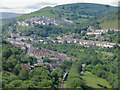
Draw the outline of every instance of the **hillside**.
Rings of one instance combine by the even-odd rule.
[[[117,14],[118,8],[116,7],[106,5],[87,3],[74,3],[76,4],[71,4],[61,5],[53,7],[46,7],[37,11],[27,14],[22,15],[17,18],[15,23],[13,22],[12,24],[11,24],[14,29],[19,31],[22,35],[28,36],[34,34],[38,35],[39,36],[45,37],[57,34],[73,33],[79,33],[84,30],[87,30],[88,27],[91,26],[95,29],[110,29],[114,28],[114,29],[118,27],[117,24]],[[5,20],[5,23],[9,21],[11,21],[11,19],[7,20],[3,19]],[[7,29],[6,29],[2,31],[8,31]],[[5,33],[3,32],[6,36],[6,32]],[[14,24],[16,25],[15,27]]]
[[[102,87],[106,88],[104,87],[109,88],[111,88],[111,86],[108,81],[107,81],[104,79],[100,78],[95,75],[94,75],[91,73],[87,71],[83,74],[80,74],[81,68],[81,63],[79,62],[75,62],[77,63],[72,64],[72,66],[68,77],[66,83],[66,88],[77,88],[75,87],[80,88],[104,88]]]
[[[17,20],[24,20],[29,19],[29,18],[34,16],[38,17],[39,16],[43,16],[51,18],[55,18],[59,19],[66,18],[67,20],[71,20],[75,22],[77,24],[78,24],[88,21],[88,20],[97,16],[103,16],[108,14],[112,12],[116,12],[117,10],[117,8],[115,7],[110,6],[106,5],[95,4],[89,3],[74,3],[76,4],[71,4],[61,5],[53,7],[47,7],[31,13],[30,14],[26,14],[19,17]]]
[[[34,34],[38,35],[39,36],[45,37],[57,34],[70,33],[79,33],[84,30],[87,30],[88,27],[91,26],[95,29],[110,29],[114,28],[114,29],[118,27],[117,24],[117,14],[118,8],[116,7],[106,5],[87,3],[74,3],[76,4],[71,4],[61,5],[53,7],[46,7],[37,11],[27,14],[22,15],[17,18],[15,23],[13,22],[12,24],[11,24],[14,29],[19,31],[22,35],[28,36]],[[12,21],[10,20],[5,20],[5,24],[6,22],[7,21]],[[6,29],[2,31],[8,31],[7,29]],[[6,36],[6,32],[5,33],[3,32]],[[14,24],[16,25],[15,27]]]
[[[103,18],[98,21],[101,22],[99,25],[103,30],[104,28],[107,29],[112,28],[110,29],[118,28],[118,22],[119,18],[118,20],[118,14],[116,13],[112,13],[114,14],[107,15],[103,17]]]
[[[16,18],[22,15],[22,14],[11,13],[5,12],[0,12],[0,15],[3,17],[0,17],[0,26],[8,24],[16,20]]]

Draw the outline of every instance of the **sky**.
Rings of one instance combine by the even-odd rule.
[[[57,5],[67,4],[74,3],[93,3],[102,4],[114,6],[118,6],[118,4],[119,0],[0,0],[0,12],[5,12],[20,13],[28,13],[38,10],[47,6],[49,6],[53,7]]]

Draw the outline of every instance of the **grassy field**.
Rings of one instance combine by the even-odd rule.
[[[84,49],[80,49],[80,52],[84,52]]]
[[[94,88],[102,88],[102,86],[105,87],[106,86],[108,88],[112,88],[108,82],[104,79],[98,77],[94,75],[89,72],[84,73],[84,76],[81,76],[84,81],[85,81],[86,85],[91,87]]]
[[[118,27],[118,14],[114,13],[113,14],[107,15],[102,18],[99,20],[97,20],[101,22],[102,21],[104,22],[99,25],[102,29],[117,29]]]
[[[117,29],[118,27],[118,20],[114,20],[112,21],[105,22],[101,24],[100,23],[100,27],[103,29]]]

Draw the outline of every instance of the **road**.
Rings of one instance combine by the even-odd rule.
[[[104,53],[110,56],[113,56],[113,54],[106,52],[101,52]]]

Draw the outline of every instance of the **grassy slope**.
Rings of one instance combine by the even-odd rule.
[[[54,14],[50,13],[50,10],[58,10],[51,7],[46,7],[44,8],[39,10],[31,13],[29,14],[25,14],[17,18],[17,20],[23,19],[24,20],[28,19],[33,16],[38,16],[36,17],[40,16],[44,16],[52,18],[55,18],[59,16],[56,14]]]
[[[92,74],[92,73],[85,71],[87,72],[82,75],[78,74],[80,73],[80,64],[81,66],[80,62],[75,62],[75,64],[74,62],[72,66],[69,74],[66,82],[66,88],[72,88],[72,86],[70,86],[72,81],[72,83],[74,83],[73,80],[79,80],[81,77],[81,82],[84,83],[86,83],[84,84],[92,88],[102,88],[101,86],[106,87],[105,86],[108,88],[112,88],[109,83],[109,82],[104,79],[100,78],[95,75]],[[98,85],[102,85],[100,86]]]
[[[73,21],[77,23],[83,23],[88,21],[89,19],[99,15],[103,15],[108,14],[111,12],[116,10],[116,8],[114,7],[103,5],[98,4],[86,3],[74,3],[76,4],[71,4],[61,5],[54,7],[47,7],[31,13],[30,14],[26,14],[19,17],[16,19],[18,20],[22,19],[23,20],[27,19],[33,16],[43,16],[55,18],[61,19],[62,18],[68,18]]]
[[[116,14],[112,13],[114,14],[107,15],[102,18],[103,19],[97,20],[101,22],[103,23],[99,24],[99,26],[103,29],[111,29],[109,28],[114,29],[114,28],[117,29],[118,27],[118,14],[114,13]],[[103,21],[104,22],[102,22],[102,21]]]
[[[101,24],[100,25],[101,29],[117,29],[118,27],[118,20],[115,20],[111,21],[107,21]]]
[[[94,88],[102,88],[96,84],[98,84],[104,86],[108,87],[106,88],[111,88],[110,84],[104,79],[103,79],[91,74],[90,72],[86,72],[85,75],[86,76],[81,76],[83,80],[85,80],[86,85],[87,85]]]

